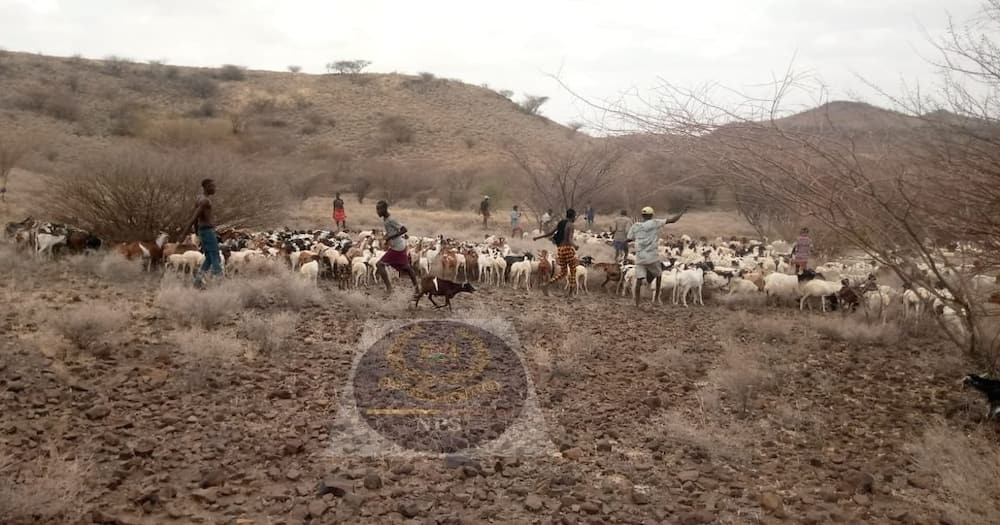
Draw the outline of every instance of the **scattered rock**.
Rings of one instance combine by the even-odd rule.
[[[869,497],[863,494],[854,494],[853,500],[857,505],[865,506],[869,505],[871,501]]]
[[[700,472],[696,470],[685,470],[687,471],[682,471],[677,475],[678,479],[682,482],[692,482],[697,480],[700,476]]]
[[[589,514],[596,514],[601,511],[601,507],[595,502],[591,501],[587,501],[580,505],[581,510]]]
[[[228,477],[227,473],[222,469],[213,469],[202,472],[202,477],[199,483],[199,487],[203,489],[220,486],[224,484]]]
[[[352,486],[350,483],[343,481],[334,479],[320,480],[317,489],[317,493],[319,496],[323,496],[327,494],[331,494],[336,497],[343,497],[351,491]]]
[[[297,454],[303,451],[304,447],[303,441],[298,439],[290,439],[283,444],[282,449],[282,453],[287,456]]]
[[[612,451],[612,444],[610,440],[601,440],[597,442],[597,450],[603,452],[608,452]]]
[[[543,502],[538,496],[534,495],[529,495],[525,500],[525,508],[532,512],[536,512],[540,511],[543,507]]]
[[[783,508],[782,498],[776,494],[769,492],[760,494],[759,498],[759,502],[762,508],[773,513]]]
[[[365,476],[364,481],[364,485],[366,489],[373,490],[379,490],[382,486],[382,481],[380,477],[377,473],[373,472],[368,472]]]
[[[657,396],[652,396],[644,399],[643,402],[645,405],[652,409],[660,408],[662,404],[661,399]]]
[[[317,518],[323,515],[326,511],[328,507],[327,503],[321,499],[317,499],[310,502],[307,508],[309,515],[314,518]]]
[[[578,447],[572,447],[562,452],[563,457],[575,461],[579,460],[583,455],[583,451]]]
[[[708,511],[702,510],[703,511],[688,512],[681,514],[679,522],[683,525],[699,525],[711,523],[716,520],[714,513]]]
[[[419,507],[415,503],[411,502],[400,502],[397,508],[398,512],[407,518],[413,518],[419,515]]]
[[[933,476],[917,474],[916,475],[912,475],[907,478],[908,483],[914,487],[926,490],[932,490],[937,484]]]
[[[134,445],[133,450],[134,454],[146,457],[151,455],[155,449],[156,443],[150,439],[145,438],[140,440]]]
[[[291,481],[296,481],[301,478],[302,472],[296,468],[292,468],[285,473],[286,478]]]
[[[110,414],[110,408],[106,405],[100,404],[92,407],[85,412],[86,418],[93,420],[97,420],[102,419],[106,417]]]
[[[846,475],[844,479],[846,490],[853,493],[869,494],[873,492],[874,483],[875,481],[873,476],[867,473],[859,471],[855,471]]]
[[[20,392],[24,390],[27,386],[22,382],[14,381],[7,384],[7,390],[13,392]]]
[[[631,491],[631,499],[634,504],[639,505],[645,505],[650,502],[650,498],[648,492],[635,487],[633,487]]]

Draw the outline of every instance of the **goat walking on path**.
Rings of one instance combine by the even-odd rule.
[[[451,310],[451,299],[459,293],[463,292],[472,293],[476,289],[468,282],[460,284],[444,279],[429,276],[422,278],[419,290],[414,299],[414,308],[418,307],[421,298],[426,295],[435,308],[442,308],[446,306]],[[440,305],[434,301],[433,296],[441,296],[445,297],[445,303]]]

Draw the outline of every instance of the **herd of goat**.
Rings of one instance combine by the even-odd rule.
[[[781,241],[769,243],[746,239],[692,239],[685,235],[661,245],[663,271],[657,291],[651,282],[637,290],[649,289],[654,302],[669,296],[671,302],[687,307],[689,298],[701,306],[705,289],[723,293],[746,295],[762,294],[772,301],[797,302],[800,310],[818,300],[821,309],[864,310],[883,320],[891,304],[901,304],[904,317],[932,312],[948,321],[958,314],[948,302],[951,296],[945,287],[934,290],[904,286],[901,291],[877,282],[878,266],[872,262],[830,262],[796,274],[785,256],[790,246]],[[238,273],[255,261],[282,260],[290,269],[316,281],[322,276],[333,278],[341,288],[370,286],[375,280],[375,263],[381,258],[380,232],[291,231],[248,232],[224,228],[218,232],[226,273]],[[408,240],[412,265],[419,277],[434,275],[447,279],[474,281],[497,287],[505,285],[528,290],[551,276],[556,269],[553,250],[527,250],[517,254],[503,237],[487,236],[477,243],[443,238],[410,236]],[[102,240],[85,231],[62,225],[29,220],[6,224],[4,236],[41,257],[53,257],[62,252],[80,253],[108,248]],[[141,260],[145,269],[163,268],[168,271],[193,271],[205,261],[195,236],[171,243],[165,233],[154,240],[119,243],[109,247],[130,260]],[[570,293],[589,292],[588,283],[592,275],[601,280],[600,289],[627,295],[635,293],[634,270],[629,260],[597,263],[591,256],[581,256],[574,283],[565,283]],[[973,290],[998,301],[997,278],[975,274],[970,280]],[[608,233],[576,232],[578,245],[610,245],[612,240]]]
[[[602,277],[601,289],[614,282],[614,292],[625,295],[649,289],[655,302],[669,293],[673,303],[687,306],[688,297],[701,306],[705,289],[733,295],[765,297],[767,301],[797,302],[800,310],[816,299],[824,312],[829,308],[850,311],[860,308],[884,322],[891,304],[901,305],[903,316],[938,315],[942,325],[958,337],[965,337],[964,326],[955,308],[961,308],[943,283],[931,290],[904,285],[901,291],[878,282],[879,266],[872,262],[831,262],[796,273],[787,260],[789,246],[783,242],[766,243],[745,239],[696,240],[683,236],[660,246],[664,268],[655,291],[656,281],[636,288],[632,261],[596,262],[589,256],[580,257],[575,283],[566,283],[568,293],[586,292],[589,276]],[[251,233],[228,229],[219,232],[226,273],[237,273],[260,261],[273,268],[276,262],[317,282],[321,275],[335,280],[340,288],[369,286],[374,282],[375,264],[383,253],[378,247],[382,232],[280,231]],[[550,278],[556,266],[550,250],[525,250],[518,255],[504,239],[488,235],[480,243],[410,236],[408,240],[412,266],[420,276],[420,290],[438,307],[448,306],[455,293],[474,291],[470,279],[489,285],[529,289]],[[54,257],[61,252],[78,253],[95,252],[107,248],[102,240],[85,231],[66,226],[29,220],[6,224],[5,237],[14,241],[19,250],[32,250],[38,257]],[[146,270],[193,271],[205,260],[193,235],[176,244],[163,233],[153,242],[135,241],[115,244],[110,249],[131,260],[140,260]],[[987,420],[1000,414],[1000,380],[969,374],[963,380],[964,384],[981,392],[988,399]],[[973,274],[961,276],[983,300],[1000,304],[999,278]],[[577,244],[611,245],[610,233],[577,232]],[[445,296],[445,305],[434,303],[433,296]]]

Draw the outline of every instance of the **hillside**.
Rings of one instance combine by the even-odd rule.
[[[392,74],[328,75],[218,68],[212,69],[106,60],[52,57],[4,51],[0,59],[0,108],[6,127],[35,138],[43,157],[73,160],[83,151],[127,139],[146,140],[168,146],[205,142],[225,144],[243,153],[279,158],[391,159],[405,161],[428,161],[450,166],[486,166],[504,160],[503,147],[511,138],[536,149],[565,146],[569,141],[590,139],[543,117],[525,114],[517,104],[490,89],[433,77]]]

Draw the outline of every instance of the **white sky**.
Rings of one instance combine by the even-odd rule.
[[[962,21],[979,11],[981,0],[614,0],[511,0],[504,2],[425,0],[0,0],[0,45],[6,49],[67,56],[78,53],[95,59],[114,54],[139,60],[166,59],[170,64],[212,66],[230,62],[256,69],[284,70],[288,64],[301,65],[306,72],[321,73],[326,62],[342,59],[371,59],[370,71],[415,73],[426,70],[440,76],[515,91],[518,100],[526,93],[551,96],[541,113],[562,122],[583,119],[582,105],[545,74],[556,73],[577,92],[596,99],[611,98],[632,87],[650,87],[658,76],[687,87],[713,80],[736,88],[764,82],[785,70],[794,54],[796,69],[811,71],[831,87],[830,98],[845,99],[852,93],[869,94],[857,74],[893,91],[904,82],[934,83],[934,73],[923,57],[935,56],[926,36],[940,34],[950,15]]]

